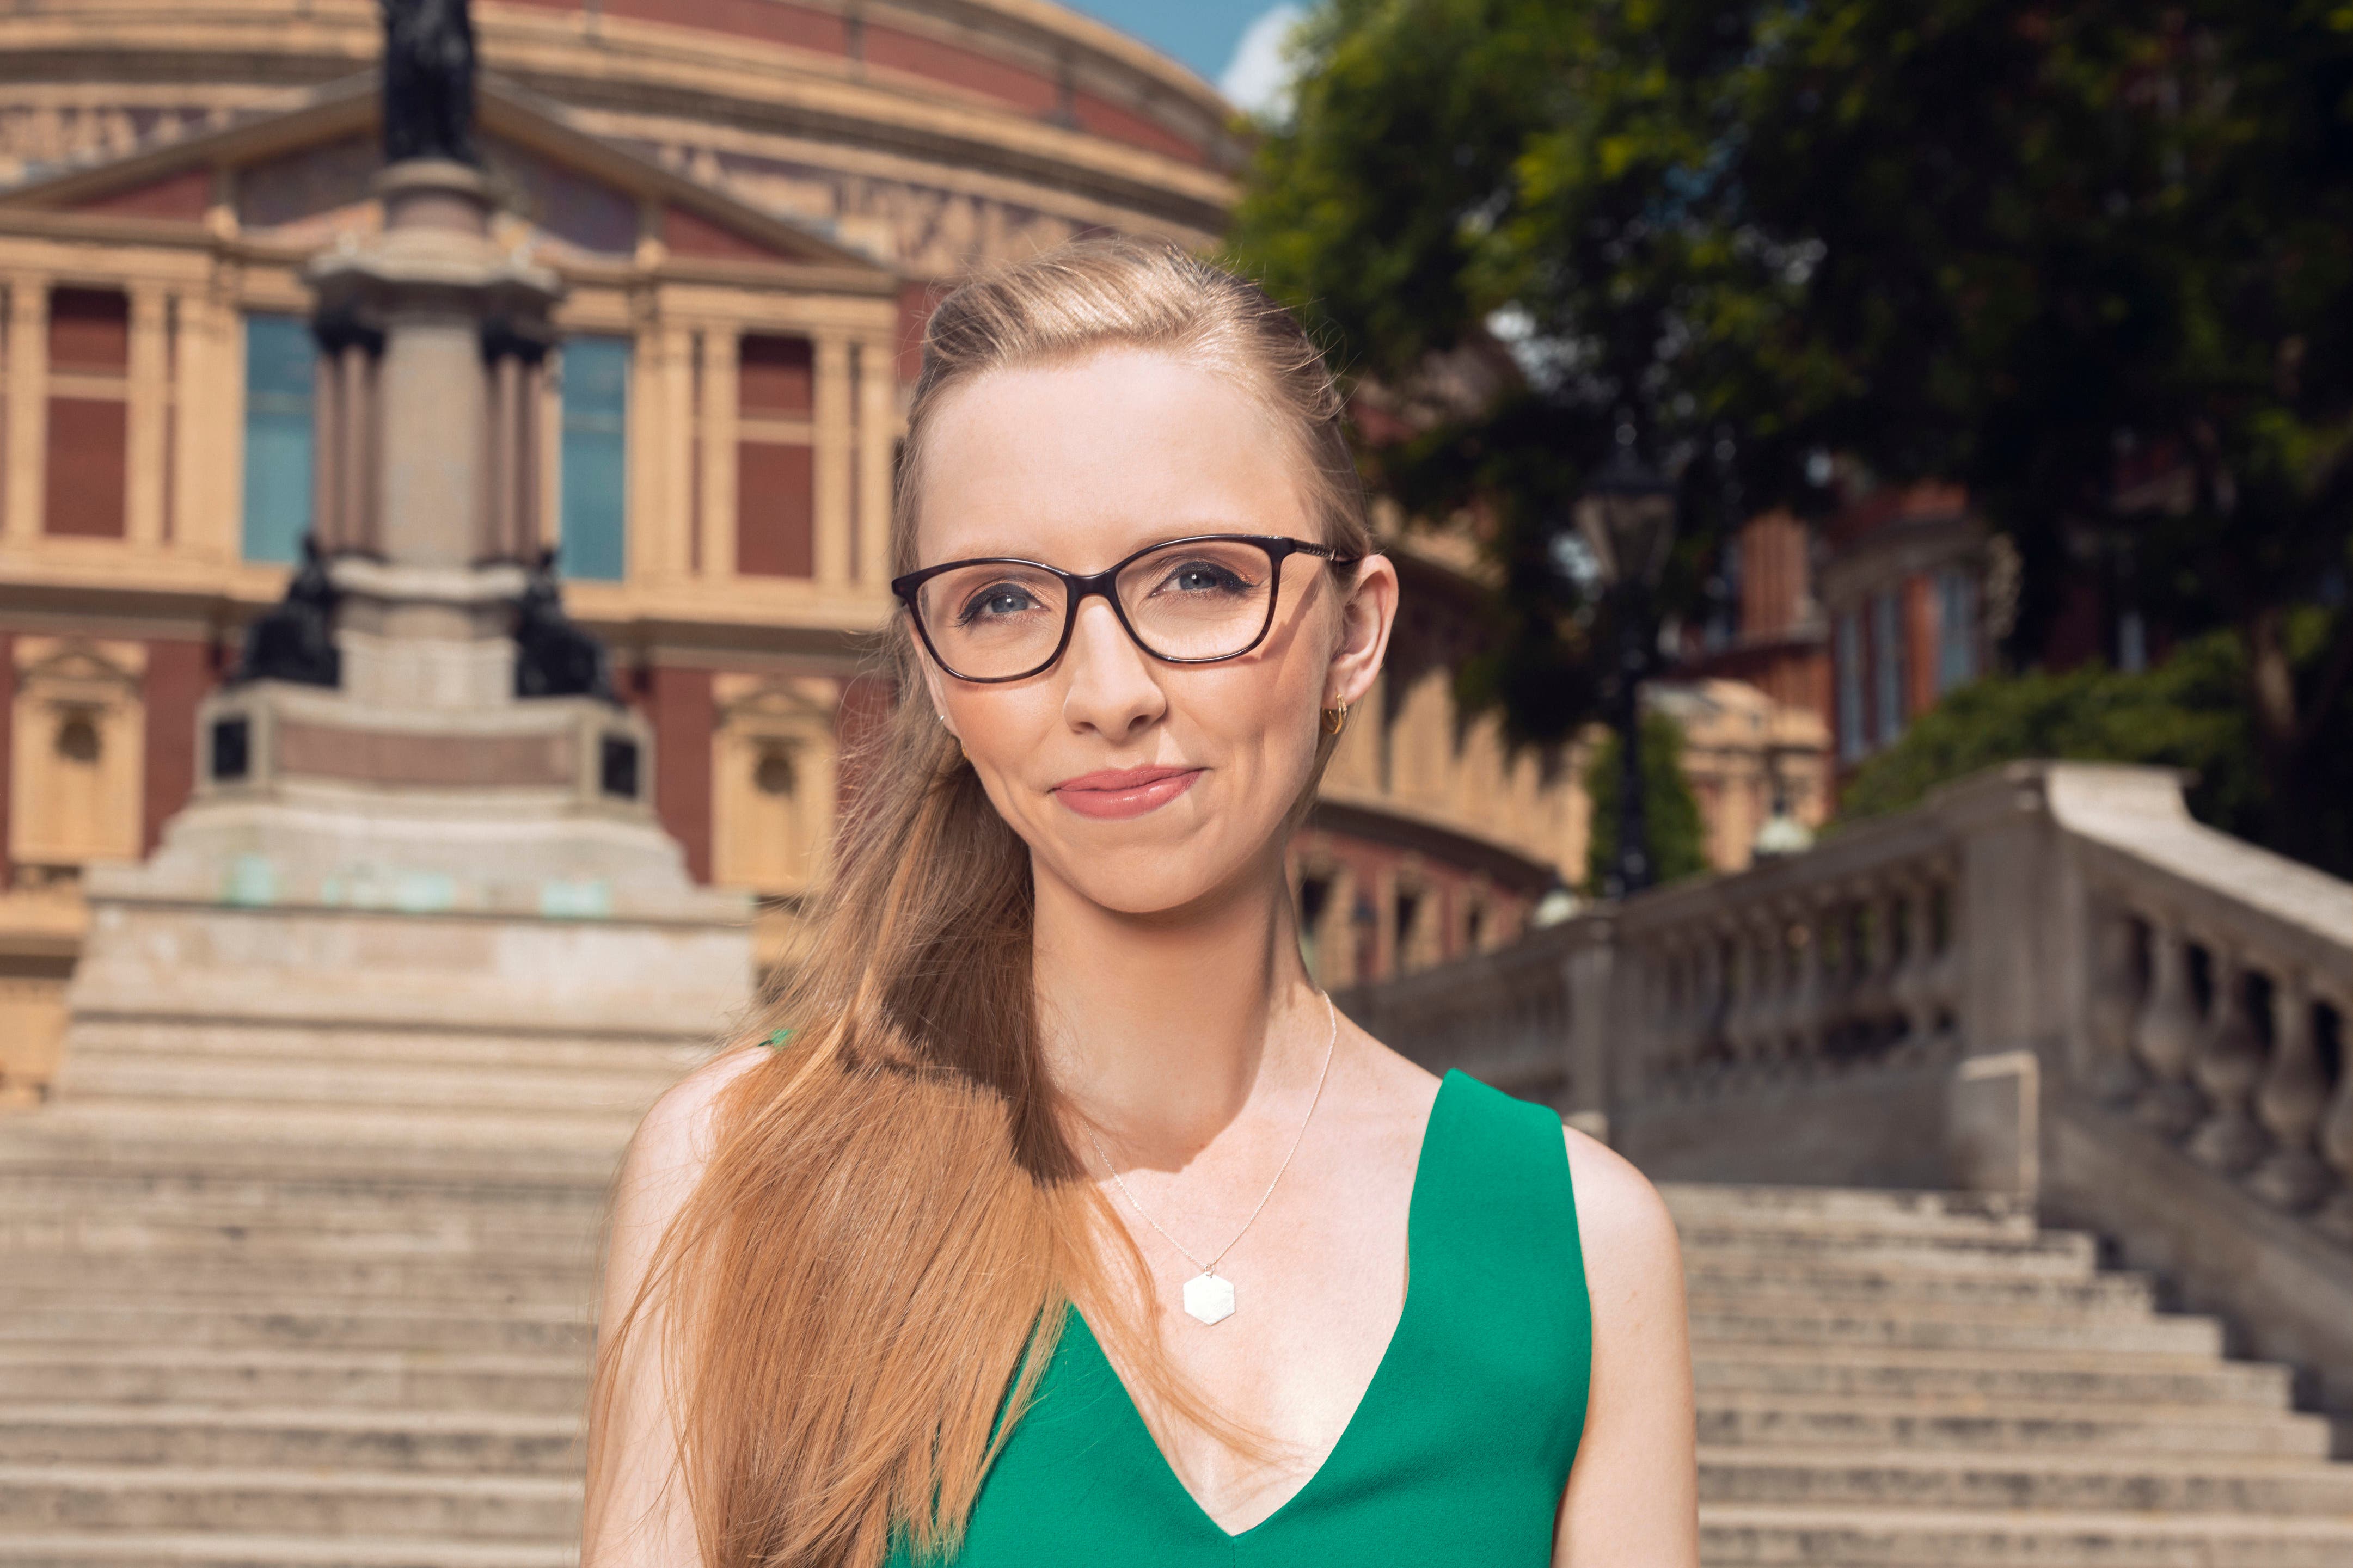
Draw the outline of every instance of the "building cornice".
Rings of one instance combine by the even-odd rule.
[[[498,7],[483,16],[483,50],[489,67],[567,104],[686,113],[697,119],[840,137],[1104,195],[1199,226],[1223,213],[1238,194],[1232,180],[1219,172],[1095,133],[1054,124],[924,79],[860,68],[838,57],[671,25],[606,18],[587,36],[573,17]],[[290,19],[257,6],[242,14],[44,12],[0,17],[0,72],[9,77],[104,82],[118,76],[147,82],[167,75],[208,82],[244,81],[264,89],[326,86],[372,67],[377,48],[374,8],[339,7]]]

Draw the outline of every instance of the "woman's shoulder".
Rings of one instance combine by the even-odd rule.
[[[664,1092],[645,1114],[628,1145],[617,1183],[614,1208],[617,1222],[659,1227],[667,1225],[701,1177],[715,1146],[718,1110],[725,1090],[740,1078],[770,1058],[765,1046],[747,1043],[722,1050]]]
[[[1575,1127],[1563,1127],[1580,1241],[1590,1289],[1599,1301],[1605,1290],[1620,1297],[1658,1297],[1671,1290],[1678,1303],[1682,1293],[1680,1241],[1672,1214],[1654,1184],[1620,1153]]]

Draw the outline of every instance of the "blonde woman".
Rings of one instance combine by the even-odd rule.
[[[1456,1074],[1439,1080],[1352,1026],[1303,971],[1283,856],[1350,711],[1375,682],[1398,601],[1395,569],[1372,549],[1329,372],[1294,321],[1251,285],[1169,248],[1098,240],[1048,253],[963,288],[933,316],[912,409],[894,525],[897,713],[860,770],[808,955],[751,1042],[698,1070],[648,1116],[618,1184],[591,1440],[586,1568],[1397,1563],[1685,1567],[1697,1563],[1693,1399],[1676,1239],[1658,1195],[1629,1164],[1549,1114]]]

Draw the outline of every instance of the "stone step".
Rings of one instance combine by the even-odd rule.
[[[520,1302],[495,1313],[478,1304],[443,1313],[400,1310],[402,1303],[343,1302],[301,1309],[290,1305],[216,1308],[9,1298],[0,1291],[0,1345],[121,1344],[381,1351],[508,1352],[587,1357],[594,1331],[586,1305],[569,1309]]]
[[[391,1110],[319,1104],[270,1108],[240,1103],[124,1098],[96,1105],[69,1101],[13,1124],[0,1121],[0,1168],[24,1168],[65,1160],[132,1171],[174,1167],[250,1172],[284,1176],[326,1173],[347,1181],[373,1174],[465,1173],[486,1179],[609,1180],[638,1121],[637,1115],[483,1110],[462,1100],[426,1109]]]
[[[125,1213],[249,1219],[258,1212],[271,1218],[384,1216],[405,1220],[417,1214],[478,1214],[512,1218],[602,1217],[610,1194],[605,1179],[532,1181],[425,1174],[354,1179],[196,1169],[151,1168],[140,1171],[67,1170],[54,1165],[39,1171],[0,1167],[0,1214]]]
[[[1970,1450],[1920,1450],[1866,1447],[1767,1451],[1709,1446],[1700,1450],[1700,1494],[1704,1500],[1947,1509],[2128,1510],[2166,1512],[2338,1515],[2353,1522],[2353,1468],[2292,1458],[2222,1455],[2044,1453],[2021,1457]]]
[[[346,1472],[327,1477],[303,1469],[0,1465],[0,1532],[16,1530],[171,1531],[258,1528],[274,1534],[470,1537],[554,1542],[578,1529],[580,1482],[541,1477],[494,1477]]]
[[[662,1071],[681,1077],[711,1055],[710,1040],[698,1035],[652,1036],[629,1031],[600,1036],[569,1030],[541,1035],[430,1028],[322,1029],[263,1022],[216,1023],[85,1018],[76,1027],[77,1061],[119,1058],[289,1062],[325,1066],[355,1063],[546,1069],[557,1072],[584,1068]]]
[[[1701,1507],[1702,1560],[1710,1568],[2343,1568],[2353,1560],[2353,1521],[2114,1512],[2042,1512],[1715,1502]]]
[[[2034,1235],[2038,1226],[2031,1202],[2018,1198],[1944,1193],[1798,1187],[1745,1187],[1664,1183],[1658,1189],[1679,1226],[1733,1226],[1760,1230],[1825,1230],[1894,1235]]]
[[[2014,1450],[2085,1449],[2109,1453],[2223,1454],[2326,1460],[2332,1447],[2331,1423],[2324,1417],[2284,1411],[2137,1404],[2109,1409],[2077,1402],[1922,1397],[1905,1399],[1711,1393],[1699,1401],[1698,1431],[1703,1445],[1772,1447],[1785,1454],[1813,1447],[1899,1447]]]
[[[267,1535],[223,1532],[109,1531],[101,1532],[11,1532],[0,1541],[0,1563],[10,1568],[575,1568],[578,1553],[574,1543],[324,1537],[314,1535]]]
[[[0,1465],[216,1467],[236,1469],[358,1470],[383,1473],[510,1474],[576,1478],[581,1465],[580,1422],[572,1415],[406,1409],[226,1408],[204,1405],[18,1405],[0,1409]]]
[[[2033,1275],[1992,1275],[1816,1268],[1794,1275],[1787,1267],[1757,1265],[1728,1268],[1696,1260],[1685,1274],[1687,1299],[1695,1310],[1718,1300],[1743,1303],[1791,1298],[1823,1306],[1892,1305],[1906,1311],[1943,1307],[1993,1311],[2078,1312],[2097,1315],[2141,1316],[2155,1309],[2157,1297],[2151,1281],[2144,1275],[2105,1271],[2084,1279],[2057,1279]]]
[[[2213,1320],[2190,1316],[2098,1317],[2078,1314],[1906,1310],[1873,1306],[1808,1310],[1800,1302],[1740,1303],[1721,1300],[1694,1304],[1689,1318],[1694,1344],[1778,1344],[1836,1348],[1884,1346],[1927,1349],[2082,1350],[2219,1357],[2224,1348],[2221,1326]]]
[[[595,1267],[586,1257],[570,1260],[415,1257],[242,1257],[206,1253],[170,1258],[167,1268],[153,1255],[53,1252],[16,1255],[9,1263],[21,1273],[0,1288],[0,1296],[34,1292],[47,1299],[137,1300],[158,1303],[227,1302],[259,1308],[278,1304],[309,1305],[329,1300],[470,1306],[478,1310],[520,1302],[575,1308],[594,1300],[597,1283]]]
[[[437,1110],[461,1106],[471,1111],[638,1115],[682,1075],[666,1066],[636,1071],[416,1065],[364,1062],[254,1061],[130,1056],[119,1053],[90,1059],[77,1058],[71,1068],[70,1091],[85,1104],[121,1097],[149,1102],[175,1099],[247,1108],[274,1106]]]
[[[1694,1373],[1703,1401],[1737,1391],[1758,1395],[2068,1401],[2109,1407],[2135,1403],[2269,1409],[2288,1408],[2293,1376],[2286,1366],[2186,1357],[2090,1352],[1965,1351],[1878,1348],[1831,1356],[1813,1347],[1703,1344],[1694,1348]]]
[[[588,1365],[586,1356],[276,1350],[167,1346],[34,1346],[0,1344],[0,1411],[19,1404],[51,1405],[85,1402],[225,1405],[308,1408],[364,1406],[574,1415],[585,1408]]]
[[[1820,1266],[1910,1271],[2089,1279],[2097,1266],[2094,1238],[2078,1233],[2047,1232],[2024,1237],[1936,1235],[1913,1237],[1860,1232],[1754,1229],[1734,1226],[1682,1226],[1682,1250],[1696,1268],[1779,1268],[1799,1272]]]
[[[406,1223],[364,1216],[259,1215],[227,1219],[183,1218],[127,1213],[41,1216],[0,1213],[0,1251],[22,1255],[133,1256],[155,1258],[162,1268],[176,1256],[325,1261],[371,1258],[473,1259],[594,1267],[601,1239],[594,1217],[573,1214],[557,1222],[514,1224],[427,1212]]]

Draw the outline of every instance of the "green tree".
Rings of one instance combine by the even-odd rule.
[[[2266,786],[2247,704],[2244,644],[2230,628],[2219,628],[2184,645],[2154,669],[2125,674],[2094,664],[2062,673],[2041,671],[1988,678],[1962,689],[1915,722],[1900,741],[1865,763],[1840,796],[1841,823],[1909,808],[1936,786],[2005,762],[2029,758],[2131,763],[2175,767],[2187,773],[2192,814],[2211,826],[2259,841],[2281,837],[2273,817],[2281,805]],[[2326,752],[2329,771],[2323,780],[2329,801],[2305,836],[2324,865],[2353,865],[2353,747]],[[2306,668],[2321,652],[2326,618],[2307,611],[2291,619],[2287,640],[2294,663]]]
[[[1641,764],[1645,823],[1654,879],[1662,884],[1708,869],[1704,828],[1697,803],[1683,773],[1682,731],[1665,714],[1649,713],[1642,720]],[[1620,816],[1620,743],[1615,732],[1607,733],[1588,756],[1582,779],[1591,807],[1583,892],[1598,897],[1604,891],[1618,853]]]
[[[1560,739],[1591,716],[1596,609],[1559,541],[1569,500],[1622,418],[1681,476],[1688,531],[1664,594],[1687,609],[1704,593],[1712,534],[1728,519],[1772,503],[1818,509],[1821,456],[1843,453],[1885,480],[1958,480],[2027,563],[2017,650],[2039,647],[2075,559],[2105,557],[2151,616],[2184,632],[2231,631],[2274,843],[2316,859],[2353,677],[2353,609],[2346,605],[2353,484],[2353,12],[2339,0],[2194,0],[2162,7],[2119,0],[1328,0],[1303,32],[1295,108],[1264,137],[1233,236],[1238,257],[1314,315],[1394,423],[1366,458],[1373,479],[1422,516],[1474,507],[1504,572],[1496,647],[1463,676],[1466,699],[1500,704],[1521,738]],[[1521,374],[1501,395],[1465,398],[1463,366],[1504,342]],[[2133,464],[2187,480],[2147,508],[2117,487]],[[2324,622],[2308,658],[2290,647],[2299,610]]]

